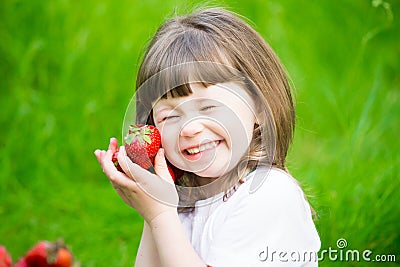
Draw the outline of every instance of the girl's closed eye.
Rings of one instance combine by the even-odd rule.
[[[160,115],[156,116],[156,119],[158,123],[161,123],[172,120],[179,118],[179,115],[175,113],[171,112],[162,112]]]
[[[165,116],[157,118],[157,123],[162,123],[167,121],[178,117],[179,116],[172,115],[170,116]]]
[[[200,106],[200,112],[206,113],[210,113],[215,111],[219,108],[220,108],[221,105],[219,103],[215,103],[213,100],[211,103],[204,103],[204,105],[202,106]]]
[[[211,105],[203,107],[202,106],[201,111],[210,111],[216,108],[216,106],[214,105]]]
[[[174,119],[180,117],[177,115],[170,115],[165,117],[164,116],[163,121],[168,120]]]
[[[199,101],[199,111],[202,112],[209,112],[213,111],[221,106],[221,102],[220,102],[216,100],[210,99],[204,100],[204,99]]]

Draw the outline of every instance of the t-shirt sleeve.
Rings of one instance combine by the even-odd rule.
[[[312,219],[310,208],[299,186],[286,174],[280,173],[266,179],[262,186],[256,191],[240,199],[233,199],[223,223],[215,226],[213,235],[206,261],[208,265],[215,267],[256,266],[317,266],[317,253],[320,247],[320,240]]]

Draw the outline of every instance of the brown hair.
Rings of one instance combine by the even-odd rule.
[[[136,83],[137,90],[149,79],[161,71],[173,66],[190,62],[215,62],[230,66],[244,75],[244,84],[250,93],[257,88],[261,92],[267,103],[274,121],[275,139],[274,156],[269,163],[286,171],[285,164],[288,149],[293,137],[295,122],[295,110],[290,87],[284,68],[275,53],[262,37],[237,14],[220,8],[209,8],[195,11],[189,14],[174,17],[166,21],[158,30],[149,44],[138,72]],[[254,168],[265,154],[265,147],[260,146],[258,137],[264,129],[256,125],[250,150],[250,161],[245,170]],[[145,97],[138,96],[138,102],[142,105],[149,105],[160,97],[166,97],[165,92],[157,89],[162,84],[158,84],[153,92],[147,92]],[[227,80],[243,81],[243,77],[224,72],[212,76],[213,83],[223,82]],[[189,85],[183,84],[170,91],[171,97],[188,95],[192,92]],[[152,123],[151,115],[147,123]]]

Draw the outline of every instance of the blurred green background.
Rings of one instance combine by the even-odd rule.
[[[118,197],[101,171],[93,155],[95,148],[106,148],[110,136],[120,137],[124,113],[134,91],[135,77],[144,47],[164,19],[172,14],[175,6],[179,14],[194,5],[184,1],[136,1],[132,0],[110,1],[21,1],[5,0],[0,2],[0,106],[1,110],[0,153],[0,244],[6,245],[15,260],[39,240],[63,238],[83,266],[133,266],[143,220]],[[256,28],[275,50],[288,70],[295,86],[298,118],[295,138],[288,160],[289,170],[302,183],[318,215],[317,227],[322,241],[322,249],[337,249],[336,240],[344,238],[348,241],[347,249],[372,250],[374,254],[396,254],[398,263],[380,263],[379,266],[396,266],[400,261],[399,167],[400,163],[399,119],[400,109],[400,2],[396,0],[319,1],[269,0],[211,2],[224,6],[249,18]],[[367,266],[366,262],[335,262],[326,258],[319,266]]]

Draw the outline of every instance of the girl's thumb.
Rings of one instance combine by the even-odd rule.
[[[167,164],[164,153],[164,149],[162,148],[160,148],[157,153],[154,163],[154,167],[156,174],[165,180],[169,182],[173,183],[173,181],[170,173],[169,172]]]

